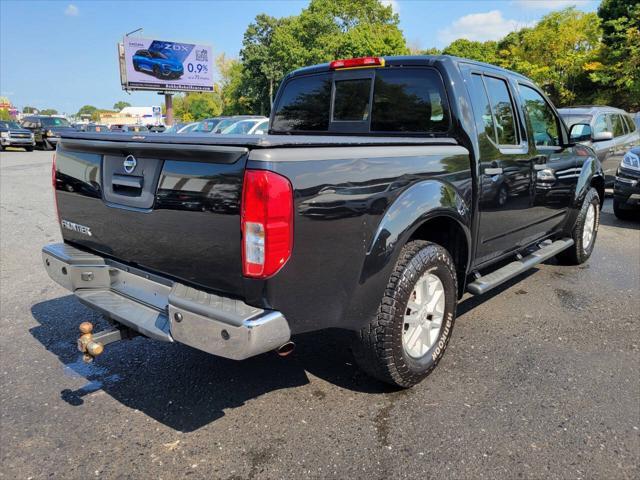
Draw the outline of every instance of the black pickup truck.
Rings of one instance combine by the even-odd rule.
[[[565,265],[586,262],[594,249],[604,191],[604,174],[592,149],[575,143],[553,105],[528,78],[490,65],[447,56],[408,56],[341,60],[297,70],[285,77],[276,97],[267,136],[136,135],[68,132],[59,141],[53,167],[53,185],[64,243],[43,247],[43,260],[50,277],[73,292],[82,303],[105,314],[114,327],[95,334],[90,324],[82,324],[79,346],[88,361],[102,352],[105,344],[136,334],[170,342],[180,342],[213,354],[239,360],[276,349],[281,355],[292,351],[292,334],[337,327],[354,337],[354,355],[365,372],[392,384],[407,388],[422,380],[440,360],[452,333],[457,301],[466,292],[478,296],[554,255]]]

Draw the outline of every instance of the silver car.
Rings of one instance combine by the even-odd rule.
[[[602,164],[605,175],[605,182],[607,186],[613,186],[617,169],[625,153],[635,146],[640,145],[640,133],[632,116],[623,110],[606,106],[577,106],[559,109],[559,112],[570,130],[573,125],[583,125],[573,129],[571,133],[574,140],[590,145],[596,152]]]

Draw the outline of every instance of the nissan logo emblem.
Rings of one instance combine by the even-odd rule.
[[[137,161],[133,155],[129,155],[124,159],[123,166],[126,173],[131,174],[135,169],[137,165]]]

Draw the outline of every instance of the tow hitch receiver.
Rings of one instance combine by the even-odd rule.
[[[114,328],[109,329],[93,334],[93,326],[91,322],[82,322],[79,327],[81,335],[77,341],[78,350],[83,353],[83,362],[90,363],[96,357],[103,353],[105,345],[133,337],[136,333],[128,329]]]

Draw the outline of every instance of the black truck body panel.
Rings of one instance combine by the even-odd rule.
[[[427,221],[444,220],[461,238],[459,277],[460,291],[471,272],[484,269],[544,239],[566,235],[575,222],[577,210],[589,186],[600,184],[602,169],[590,148],[569,144],[565,124],[557,123],[563,146],[545,150],[538,147],[519,92],[534,85],[525,77],[484,64],[443,57],[391,57],[386,64],[393,68],[415,65],[434,67],[442,78],[449,104],[450,130],[434,136],[347,134],[241,136],[89,133],[73,132],[64,135],[57,151],[56,193],[61,220],[91,228],[91,236],[72,229],[61,229],[66,243],[204,290],[242,300],[251,306],[281,311],[294,334],[330,327],[358,330],[375,312],[401,248]],[[289,179],[294,191],[294,232],[292,256],[277,274],[263,281],[242,276],[240,210],[245,169],[271,170]],[[506,149],[486,139],[471,83],[479,74],[504,81],[512,102],[517,145]],[[123,163],[129,154],[143,160],[136,179],[129,179]],[[284,80],[275,104],[291,78],[327,71],[326,64],[296,71]],[[105,185],[105,170],[123,180],[118,196],[104,195],[113,185]],[[126,198],[138,196],[137,187],[153,192],[153,204],[142,206]]]

